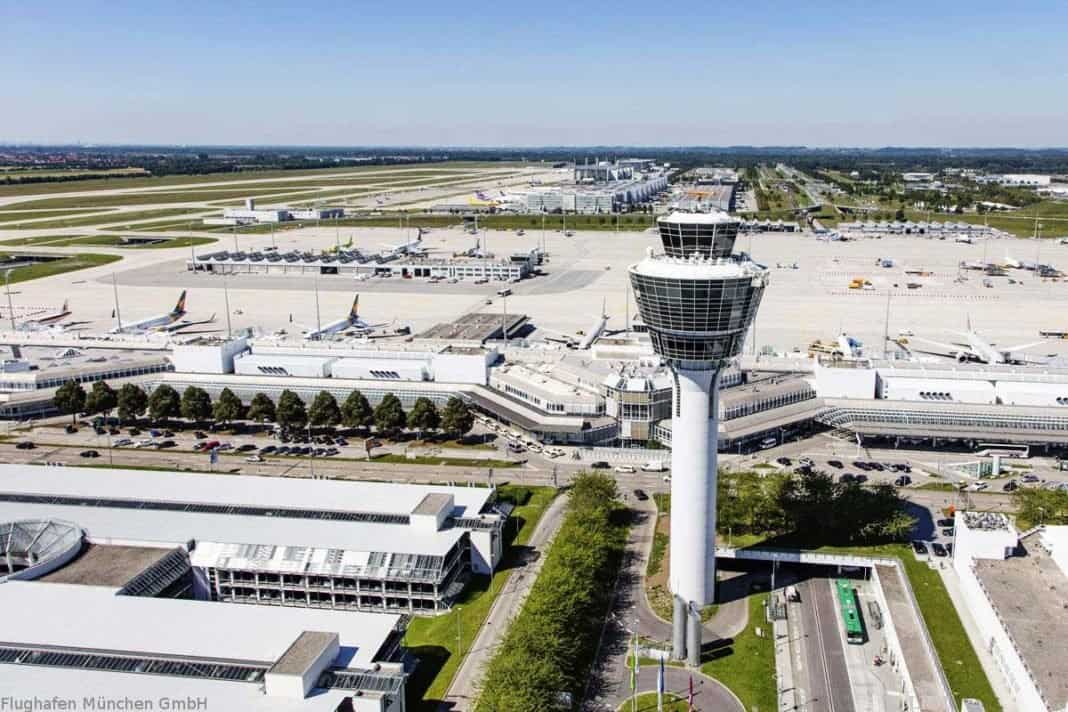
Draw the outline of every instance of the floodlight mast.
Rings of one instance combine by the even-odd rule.
[[[699,666],[701,645],[701,608],[714,601],[717,456],[718,432],[718,381],[721,370],[741,351],[745,336],[753,321],[768,280],[768,269],[752,261],[747,254],[732,254],[740,220],[725,213],[674,213],[657,220],[664,253],[649,253],[645,259],[629,268],[630,279],[640,315],[647,328],[655,351],[665,360],[673,375],[671,513],[670,540],[670,587],[675,599],[673,622],[673,656]]]

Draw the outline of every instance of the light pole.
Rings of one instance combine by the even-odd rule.
[[[9,269],[5,271],[5,277],[7,297],[11,327],[12,333],[16,330],[10,286],[10,277],[13,269]]]
[[[462,606],[458,605],[454,607],[457,615],[457,652],[458,658],[462,659],[463,655],[462,640],[462,630],[461,626],[462,622]]]

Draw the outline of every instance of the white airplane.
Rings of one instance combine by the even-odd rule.
[[[365,321],[358,314],[358,306],[359,296],[357,293],[349,313],[346,318],[325,325],[320,328],[306,331],[304,335],[304,340],[321,341],[332,335],[350,332],[359,335],[368,335],[385,326],[387,323],[372,324]]]
[[[117,334],[140,334],[152,331],[158,331],[177,322],[185,315],[186,291],[183,289],[174,308],[168,313],[150,317],[131,323],[115,327],[110,333]]]
[[[420,230],[414,240],[409,241],[393,245],[384,245],[387,249],[382,253],[384,257],[397,257],[406,255],[417,256],[425,255],[427,251],[422,245],[422,231]]]
[[[996,347],[995,343],[987,341],[977,334],[972,328],[968,317],[967,324],[967,332],[951,332],[964,337],[965,342],[956,342],[949,344],[920,337],[911,337],[915,340],[931,344],[950,352],[942,355],[951,356],[960,362],[975,361],[988,364],[1014,364],[1041,363],[1041,361],[1027,359],[1014,354],[1045,342],[1040,341],[1001,348]]]

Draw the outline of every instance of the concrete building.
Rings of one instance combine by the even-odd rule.
[[[1049,186],[1052,181],[1051,175],[1031,174],[996,174],[976,178],[976,181],[982,183],[991,183],[1007,187],[1040,188]]]
[[[73,522],[98,544],[130,544],[185,551],[192,596],[200,600],[346,610],[432,614],[449,609],[472,573],[490,573],[501,561],[506,515],[497,509],[492,489],[326,480],[292,480],[283,478],[96,469],[0,465],[0,521],[49,520]]]
[[[628,270],[640,315],[649,332],[654,350],[670,365],[674,386],[672,430],[675,441],[687,444],[673,452],[671,496],[676,505],[671,522],[671,587],[675,602],[673,620],[673,656],[686,657],[692,666],[701,664],[701,608],[714,600],[715,577],[716,453],[719,372],[741,351],[744,336],[753,320],[767,281],[767,269],[732,253],[740,222],[723,213],[675,214],[657,220],[665,254],[657,256],[652,253]]]
[[[1068,709],[1068,669],[1062,656],[1056,653],[1068,636],[1068,622],[1064,621],[1063,610],[1068,604],[1068,571],[1064,566],[1068,557],[1068,526],[1038,527],[1021,535],[1003,513],[967,512],[956,513],[954,530],[953,567],[958,577],[969,615],[973,616],[988,651],[1012,698],[1009,708],[1039,712],[1053,712]]]
[[[229,606],[205,602],[125,595],[113,586],[10,580],[0,585],[0,605],[5,610],[4,641],[0,646],[0,688],[21,698],[71,702],[74,710],[88,698],[102,705],[115,700],[151,701],[165,709],[221,709],[275,712],[378,712],[404,710],[406,676],[399,646],[402,618],[396,615],[345,613],[324,610]]]

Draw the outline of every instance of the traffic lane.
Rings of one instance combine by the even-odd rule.
[[[822,710],[829,712],[851,712],[855,709],[845,657],[837,604],[834,598],[830,579],[814,578],[806,582],[801,593],[803,607],[810,611],[808,630],[814,632],[810,637],[818,647],[815,657],[822,669],[824,685],[823,706],[817,701],[810,708],[815,712]],[[811,606],[803,605],[807,597]]]

